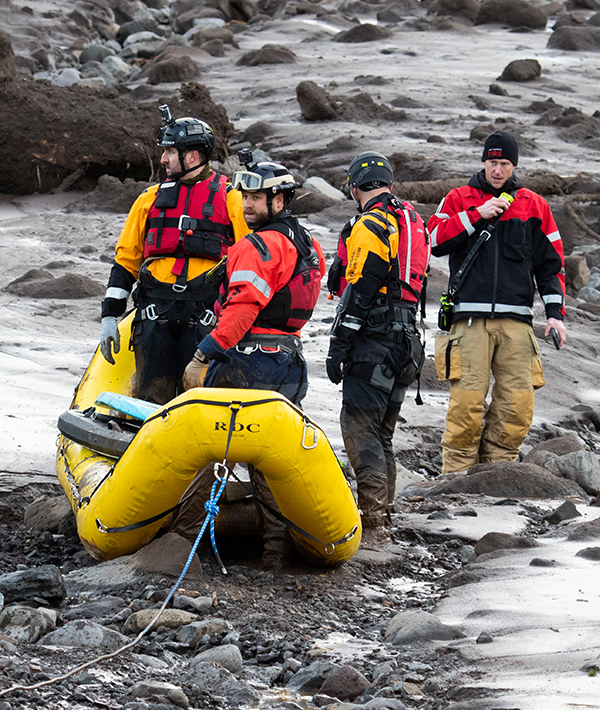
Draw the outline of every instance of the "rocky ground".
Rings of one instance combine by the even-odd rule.
[[[595,0],[535,4],[519,0],[364,2],[133,0],[0,0],[0,98],[4,130],[0,135],[4,166],[0,176],[1,327],[0,332],[0,595],[0,708],[272,708],[351,707],[474,710],[598,707],[597,563],[599,466],[598,359],[600,348],[600,124],[597,88],[598,23]],[[354,210],[341,193],[349,160],[362,149],[377,149],[392,157],[398,193],[414,202],[426,219],[450,187],[463,182],[478,165],[482,140],[494,127],[515,131],[521,142],[520,176],[550,202],[566,244],[568,344],[558,353],[543,337],[543,313],[538,303],[534,323],[548,385],[537,393],[534,425],[515,467],[474,470],[464,479],[439,482],[439,454],[448,390],[436,380],[432,359],[437,299],[445,286],[445,262],[435,260],[429,291],[423,408],[408,396],[394,440],[400,472],[391,546],[378,550],[363,549],[339,570],[315,569],[298,561],[281,575],[263,572],[257,539],[221,539],[218,544],[229,573],[225,577],[209,554],[196,559],[155,629],[114,658],[78,667],[135,640],[172,589],[189,553],[189,543],[166,534],[132,557],[97,566],[82,549],[70,517],[53,514],[63,500],[54,469],[56,425],[98,342],[99,308],[120,227],[133,198],[159,175],[155,136],[159,103],[167,100],[173,109],[209,120],[218,135],[218,167],[231,174],[241,146],[285,162],[304,184],[295,206],[332,259],[339,228]],[[304,335],[311,384],[305,410],[322,426],[337,453],[345,458],[338,422],[341,391],[325,378],[324,359],[334,307],[325,292]]]

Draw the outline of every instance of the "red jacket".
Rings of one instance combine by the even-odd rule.
[[[490,238],[480,248],[474,263],[456,296],[454,309],[455,319],[471,317],[510,317],[532,323],[535,284],[545,305],[546,317],[564,318],[564,263],[562,241],[548,204],[541,196],[523,187],[515,176],[515,187],[519,188],[511,205],[502,216]],[[473,176],[467,186],[453,189],[440,204],[436,212],[428,222],[432,243],[432,253],[436,256],[450,255],[449,263],[451,277],[457,272],[487,221],[482,219],[477,209],[491,197],[479,172]]]
[[[246,334],[290,334],[289,330],[261,327],[254,325],[261,311],[265,309],[275,294],[285,288],[290,282],[299,257],[299,252],[290,239],[279,231],[268,229],[260,231],[260,238],[267,250],[249,234],[229,249],[227,261],[228,294],[221,310],[218,323],[210,335],[223,349],[233,348]],[[326,264],[322,249],[317,240],[313,239],[313,244],[319,258],[319,271],[322,279],[326,272]],[[299,329],[292,334],[300,336]]]

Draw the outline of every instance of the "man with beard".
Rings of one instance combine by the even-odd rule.
[[[215,172],[208,162],[215,148],[215,138],[211,127],[203,121],[189,117],[173,120],[167,105],[160,108],[166,124],[159,130],[157,142],[163,149],[160,162],[167,174],[167,180],[146,190],[132,206],[116,246],[116,255],[102,307],[100,351],[108,363],[115,364],[113,353],[118,353],[121,346],[117,320],[125,312],[129,295],[137,281],[133,299],[137,309],[132,328],[131,342],[135,355],[138,397],[163,404],[182,391],[181,379],[184,369],[194,354],[196,344],[209,330],[214,321],[212,310],[216,295],[215,285],[208,276],[233,243],[247,232],[238,191],[232,191],[226,177]]]
[[[442,443],[443,473],[463,472],[478,462],[515,461],[531,425],[534,408],[534,390],[542,386],[544,381],[538,346],[532,328],[535,285],[544,303],[546,319],[545,336],[552,334],[558,348],[565,342],[564,309],[564,265],[562,241],[548,204],[542,197],[524,187],[514,172],[518,162],[518,144],[513,135],[497,130],[486,139],[482,155],[483,169],[472,177],[467,186],[453,189],[442,201],[428,223],[434,256],[449,255],[450,287],[453,303],[452,323],[448,333],[436,337],[436,366],[439,379],[450,381],[450,400]],[[490,383],[490,371],[494,377],[491,401],[486,412],[485,403]]]
[[[298,185],[285,166],[271,162],[254,162],[248,154],[242,157],[246,169],[234,173],[232,184],[242,193],[243,213],[247,224],[253,231],[231,247],[228,254],[225,288],[221,298],[222,305],[215,329],[198,343],[198,348],[184,374],[183,384],[186,389],[203,385],[208,387],[273,390],[281,393],[298,406],[307,393],[307,367],[302,352],[300,332],[311,316],[320,292],[320,282],[327,269],[321,246],[287,209]],[[291,539],[284,524],[263,507],[264,535],[263,565],[268,568],[279,568],[287,562],[291,548]],[[261,472],[249,465],[253,491],[274,510],[277,506]]]

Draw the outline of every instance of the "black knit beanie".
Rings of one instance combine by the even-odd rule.
[[[517,166],[518,162],[518,142],[510,133],[499,130],[489,135],[485,142],[482,157],[482,161],[491,160],[508,160]]]

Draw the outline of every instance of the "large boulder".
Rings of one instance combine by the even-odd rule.
[[[591,26],[581,27],[576,27],[564,26],[555,31],[550,37],[547,44],[548,48],[571,51],[600,51],[600,28]]]
[[[547,22],[547,16],[540,8],[524,0],[484,0],[474,23],[475,25],[488,24],[492,23],[506,25],[516,28],[539,29],[545,29]]]

